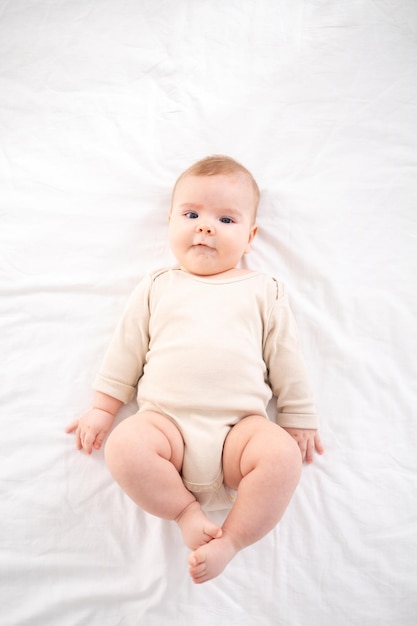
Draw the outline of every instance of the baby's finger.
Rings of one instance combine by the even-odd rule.
[[[78,420],[74,420],[71,424],[66,427],[65,432],[68,433],[72,433],[78,426],[79,420],[77,419]]]
[[[314,443],[315,441],[315,448],[318,454],[322,455],[324,452],[324,447],[321,441],[320,436],[316,432]]]
[[[302,459],[304,462],[306,455],[306,442],[302,441],[299,441],[297,442],[301,453]]]
[[[78,425],[78,427],[75,434],[76,436],[76,446],[78,450],[81,450],[83,446],[82,445],[82,434],[81,429]]]
[[[93,445],[95,441],[96,436],[94,432],[92,431],[87,431],[84,436],[82,441],[83,447],[85,451],[87,454],[91,454],[92,452]]]
[[[100,449],[102,445],[104,440],[107,433],[104,431],[100,431],[97,435],[94,443],[94,447],[97,451],[98,450]]]
[[[313,462],[314,454],[314,440],[312,439],[307,440],[306,455],[305,461],[309,464]]]

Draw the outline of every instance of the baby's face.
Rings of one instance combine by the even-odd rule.
[[[187,176],[178,182],[173,199],[169,225],[169,239],[172,250],[180,265],[193,274],[204,276],[215,276],[229,271],[235,268],[244,254],[249,252],[251,243],[256,233],[257,227],[254,223],[255,211],[255,196],[250,182],[242,173],[233,175]]]

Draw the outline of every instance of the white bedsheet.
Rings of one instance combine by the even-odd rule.
[[[3,626],[214,626],[415,626],[417,622],[417,468],[416,317],[417,5],[414,0],[156,0],[0,0],[0,352],[1,356],[0,515],[0,621]],[[133,286],[147,271],[173,262],[165,240],[170,191],[176,176],[194,160],[211,153],[227,153],[244,163],[256,176],[263,194],[259,215],[260,230],[247,264],[284,279],[291,297],[316,395],[326,455],[304,469],[301,483],[280,525],[260,542],[239,554],[220,578],[201,586],[192,585],[187,572],[187,551],[174,524],[157,519],[136,508],[111,480],[101,452],[88,457],[77,452],[64,427],[89,407],[92,381],[119,315]]]

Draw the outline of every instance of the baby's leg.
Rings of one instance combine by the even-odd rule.
[[[249,416],[233,427],[225,442],[223,457],[223,465],[225,484],[237,491],[236,501],[224,523],[222,536],[192,552],[189,558],[191,576],[196,583],[205,582],[220,574],[237,552],[259,540],[275,527],[281,518],[291,498],[300,478],[302,460],[298,446],[290,435],[274,423],[260,416]]]
[[[161,518],[177,521],[187,546],[194,550],[204,544],[221,535],[221,528],[207,518],[192,493],[185,488],[180,475],[183,460],[184,446],[182,436],[173,422],[161,414],[149,411],[145,411],[127,418],[116,427],[109,437],[105,449],[106,461],[114,478],[129,497],[138,505],[146,511]]]

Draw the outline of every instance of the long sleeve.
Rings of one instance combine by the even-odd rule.
[[[108,348],[99,372],[94,382],[94,388],[120,400],[126,404],[132,400],[136,392],[136,386],[142,373],[149,342],[149,301],[152,276],[147,275],[138,285],[131,295]]]
[[[297,327],[289,305],[288,296],[282,283],[277,283],[277,292],[268,317],[264,341],[264,357],[268,370],[268,378],[273,392],[277,399],[277,421],[280,426],[287,427],[315,429],[318,425],[318,419],[303,357],[300,350]]]

